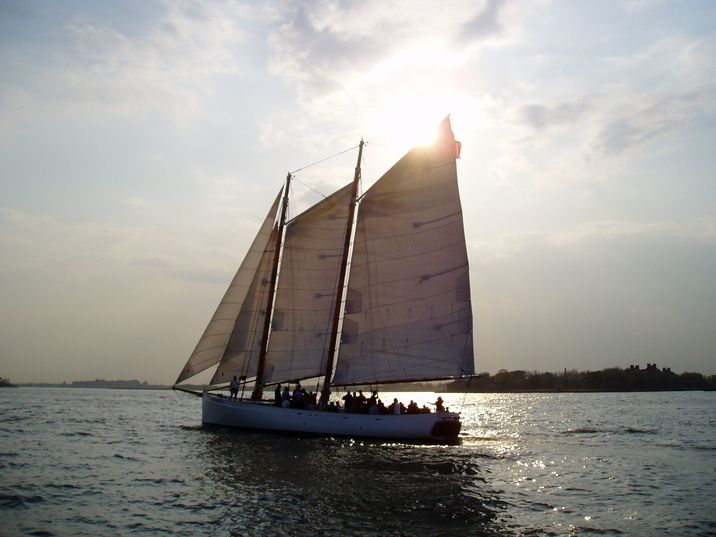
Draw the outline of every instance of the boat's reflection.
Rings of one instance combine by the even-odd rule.
[[[303,437],[211,428],[203,430],[199,459],[204,466],[204,476],[215,488],[216,501],[226,501],[226,516],[248,527],[261,527],[267,534],[290,535],[445,535],[458,531],[471,535],[504,535],[508,532],[502,523],[505,507],[479,467],[487,456],[474,446],[383,442],[341,438]]]

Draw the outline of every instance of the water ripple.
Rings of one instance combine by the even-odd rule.
[[[270,435],[201,427],[200,400],[166,392],[48,389],[39,403],[33,391],[20,388],[8,399],[0,392],[1,440],[0,516],[3,535],[163,535],[280,535],[431,536],[614,535],[627,534],[693,536],[715,533],[711,502],[716,495],[713,469],[716,463],[716,410],[711,393],[591,394],[506,394],[442,395],[449,407],[460,407],[464,418],[463,433],[455,446]],[[434,394],[398,394],[403,398],[428,401]]]

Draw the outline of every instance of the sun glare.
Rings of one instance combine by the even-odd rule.
[[[450,112],[451,99],[438,93],[416,93],[407,96],[403,96],[391,104],[378,119],[377,128],[384,142],[404,149],[420,145],[430,144],[436,139],[438,125]]]

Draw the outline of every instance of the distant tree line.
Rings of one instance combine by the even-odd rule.
[[[112,380],[96,379],[92,381],[74,381],[71,383],[71,387],[81,387],[104,388],[112,388],[131,389],[146,388],[148,384],[145,380],[143,382],[136,379],[128,380]]]
[[[716,375],[707,376],[694,372],[674,373],[668,368],[658,369],[655,364],[648,364],[644,370],[638,366],[631,366],[625,369],[617,367],[604,369],[600,371],[585,371],[567,370],[557,373],[517,370],[513,371],[501,370],[496,374],[482,373],[470,379],[461,379],[447,384],[447,391],[452,392],[567,391],[655,391],[678,390],[716,390]]]
[[[16,387],[10,381],[10,379],[2,377],[0,377],[0,387]]]

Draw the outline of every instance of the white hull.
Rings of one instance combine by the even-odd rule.
[[[246,401],[232,401],[226,398],[204,393],[202,400],[202,422],[206,424],[271,431],[327,435],[406,440],[433,440],[457,437],[461,426],[458,414],[450,412],[423,414],[387,415],[358,414],[284,408],[268,404]]]

